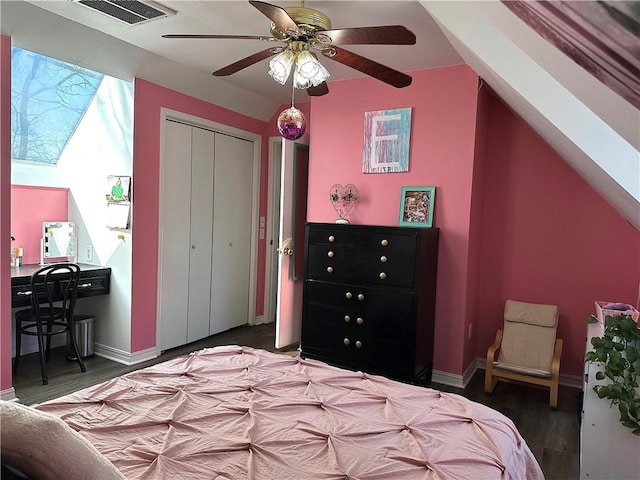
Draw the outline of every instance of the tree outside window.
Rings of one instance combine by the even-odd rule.
[[[56,164],[97,90],[104,75],[85,68],[44,56],[13,46],[12,50],[11,147],[12,159],[22,160],[50,164]]]

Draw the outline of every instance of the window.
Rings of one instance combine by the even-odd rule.
[[[12,159],[22,160],[55,165],[93,98],[104,75],[84,68],[41,55],[13,46],[12,51],[11,146]]]

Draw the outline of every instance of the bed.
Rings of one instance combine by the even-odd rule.
[[[543,474],[536,460],[511,420],[496,411],[457,395],[330,366],[321,362],[239,346],[224,346],[206,349],[118,377],[95,386],[40,404],[36,408],[60,418],[98,449],[127,479],[248,479],[253,480],[324,479],[542,479]]]

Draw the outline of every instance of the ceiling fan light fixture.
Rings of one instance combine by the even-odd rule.
[[[289,49],[285,49],[273,58],[269,63],[269,75],[275,80],[282,85],[285,85],[295,61],[295,54]]]
[[[305,78],[311,78],[318,74],[319,68],[319,63],[308,50],[303,50],[298,52],[296,58],[296,73],[301,76]]]
[[[305,90],[310,87],[316,87],[329,78],[329,71],[320,63],[316,57],[307,50],[295,51],[295,68],[293,74],[293,86],[298,89]]]
[[[312,86],[315,87],[326,81],[330,75],[326,68],[316,59],[312,55],[311,58],[314,64],[312,69],[309,65],[303,65],[308,68],[304,68],[298,63],[296,64],[296,68],[294,72],[294,87],[300,89],[306,89]]]

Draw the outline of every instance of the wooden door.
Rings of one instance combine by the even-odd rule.
[[[295,142],[284,140],[282,169],[280,235],[280,261],[278,271],[278,293],[276,315],[276,348],[282,348],[301,341],[302,300],[303,280],[301,275],[297,277],[295,265],[296,259],[304,256],[304,228],[297,228],[296,224],[303,224],[306,220],[306,181],[297,183],[296,173],[308,171],[308,143],[305,136]],[[296,206],[296,197],[305,201]],[[287,255],[286,247],[292,250],[291,254]]]
[[[251,236],[253,160],[253,142],[218,133],[216,133],[215,153],[213,233],[213,245],[210,322],[210,335],[248,323],[249,317],[249,293],[249,279]]]

